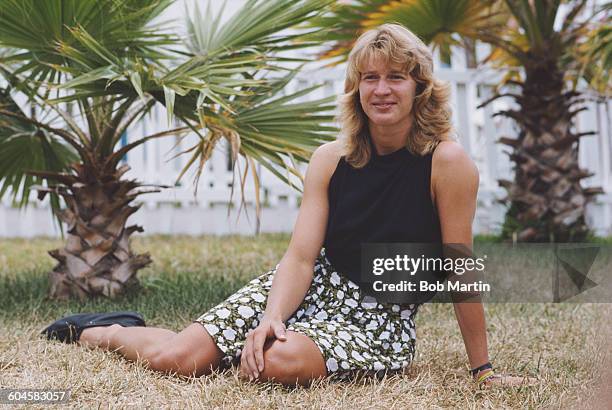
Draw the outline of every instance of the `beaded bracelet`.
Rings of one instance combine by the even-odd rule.
[[[477,382],[480,384],[492,377],[494,376],[494,372],[492,368],[488,369],[484,372],[484,373],[480,375]]]
[[[483,370],[490,369],[494,368],[493,367],[491,363],[489,362],[486,363],[478,367],[471,370],[470,371],[471,375],[474,376]]]

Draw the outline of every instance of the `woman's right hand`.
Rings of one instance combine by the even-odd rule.
[[[240,370],[243,376],[247,377],[251,380],[258,378],[260,373],[264,370],[264,358],[263,351],[266,340],[274,338],[283,341],[287,341],[286,332],[286,328],[282,320],[275,318],[266,318],[265,315],[260,324],[253,330],[249,331],[243,348],[241,354],[241,361]]]

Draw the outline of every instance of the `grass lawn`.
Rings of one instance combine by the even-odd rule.
[[[274,266],[283,254],[289,239],[287,235],[263,235],[259,237],[205,237],[199,238],[156,236],[135,239],[134,246],[137,251],[150,251],[155,265],[140,272],[143,289],[111,302],[102,299],[83,303],[46,300],[47,274],[54,264],[45,251],[61,245],[60,240],[0,240],[0,388],[71,388],[71,407],[195,407],[262,408],[292,407],[325,408],[428,408],[432,407],[551,408],[583,407],[599,397],[603,364],[610,359],[610,304],[491,304],[486,306],[490,356],[497,369],[504,372],[536,376],[541,380],[537,387],[477,390],[467,375],[467,359],[451,304],[429,304],[422,307],[417,317],[417,356],[408,374],[379,380],[344,383],[321,382],[309,389],[288,389],[272,384],[257,385],[239,382],[234,371],[197,379],[182,379],[161,375],[124,360],[117,354],[44,341],[37,335],[45,325],[65,314],[89,311],[136,310],[143,314],[148,325],[179,330],[252,278]]]

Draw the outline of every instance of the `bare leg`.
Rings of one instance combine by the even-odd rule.
[[[201,324],[195,322],[178,334],[166,329],[143,327],[132,327],[124,328],[118,325],[90,328],[83,331],[79,341],[81,345],[116,351],[129,360],[144,360],[151,369],[167,373],[176,373],[187,376],[198,376],[209,373],[218,366],[223,355],[211,337]],[[286,341],[273,340],[266,343],[264,354],[264,370],[257,381],[273,380],[286,385],[309,385],[313,380],[327,376],[326,366],[317,345],[308,336],[288,330]]]
[[[179,333],[165,329],[144,327],[124,327],[117,325],[90,328],[83,331],[79,341],[81,345],[116,351],[129,360],[135,361],[139,359],[145,361],[151,369],[167,373],[175,373],[187,376],[198,376],[209,373],[218,366],[223,355],[203,326],[198,323],[194,323]]]
[[[148,327],[131,327],[125,328],[119,325],[112,325],[104,327],[94,327],[85,329],[81,334],[78,343],[91,348],[101,348],[105,350],[115,350],[122,354],[126,359],[135,361],[143,356],[138,354],[164,341],[166,341],[177,335],[177,333],[167,329]]]

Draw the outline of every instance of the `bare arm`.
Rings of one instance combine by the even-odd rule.
[[[326,144],[315,151],[311,159],[306,175],[303,199],[288,249],[282,259],[276,272],[271,289],[269,293],[265,313],[265,317],[286,321],[302,302],[312,281],[314,264],[323,244],[328,215],[328,188],[329,180],[337,164],[338,159],[332,148]]]
[[[475,212],[479,177],[478,172],[474,164],[459,144],[452,142],[441,142],[434,153],[432,168],[432,184],[434,200],[438,211],[441,225],[443,244],[462,244],[472,250],[472,224]],[[454,303],[454,309],[463,339],[471,368],[479,367],[488,361],[487,339],[486,335],[484,311],[482,303],[466,302],[468,303]]]
[[[306,175],[302,202],[289,246],[279,265],[274,277],[263,318],[259,326],[248,335],[242,352],[241,367],[248,376],[257,378],[264,367],[263,347],[266,339],[275,337],[280,340],[286,340],[284,323],[303,301],[312,281],[314,264],[323,244],[328,215],[328,196],[327,192],[330,178],[337,165],[339,159],[340,143],[332,142],[319,147],[312,155]]]

